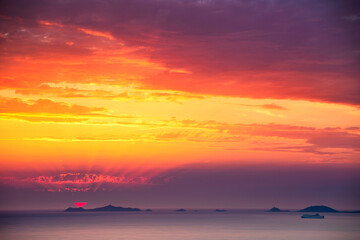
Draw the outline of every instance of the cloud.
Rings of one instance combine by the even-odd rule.
[[[76,87],[69,87],[75,84],[60,82],[58,83],[43,83],[35,87],[29,88],[15,88],[15,93],[25,95],[35,95],[47,97],[77,98],[90,98],[107,99],[127,101],[160,101],[180,103],[187,100],[196,99],[203,99],[207,96],[198,94],[193,94],[186,92],[165,90],[145,89],[140,86],[131,86],[131,84],[122,86],[118,85],[104,84],[97,84],[96,86],[92,84],[77,84]]]
[[[36,99],[38,100],[30,99],[26,100],[18,98],[12,98],[0,97],[0,118],[11,119],[18,119],[33,122],[53,122],[74,123],[87,122],[91,117],[114,118],[128,118],[128,116],[115,116],[107,114],[108,110],[102,107],[89,107],[75,104],[71,104],[63,102],[58,102],[48,99]]]
[[[357,6],[356,2],[344,3],[337,1],[298,1],[294,2],[278,1],[207,1],[203,3],[187,1],[107,1],[100,5],[95,1],[64,2],[59,0],[50,2],[36,1],[30,6],[23,0],[5,1],[1,14],[7,18],[5,25],[8,34],[3,46],[7,46],[6,56],[38,56],[52,53],[66,57],[77,54],[91,56],[98,50],[106,50],[118,49],[123,44],[130,48],[136,49],[135,54],[149,59],[160,68],[153,72],[134,73],[139,81],[152,88],[177,90],[195,93],[257,98],[281,98],[331,102],[359,105],[360,101],[358,77],[358,59],[354,53],[359,49],[357,27],[357,21],[350,21],[344,17],[358,14],[349,5]],[[108,68],[102,67],[101,76],[116,77]],[[84,34],[97,37],[91,40],[91,45],[83,36]],[[110,47],[102,41],[116,42]],[[60,28],[56,36],[52,28]],[[17,36],[24,44],[13,40]],[[91,66],[87,74],[93,75]],[[71,26],[70,30],[60,26]],[[70,40],[73,45],[66,45]],[[46,24],[39,24],[39,20]]]
[[[344,148],[355,149],[360,152],[360,135],[358,134],[354,134],[343,132],[333,131],[335,132],[329,131],[330,132],[325,131],[318,134],[314,134],[314,136],[309,138],[307,142],[312,144],[321,148]]]
[[[74,137],[68,138],[48,137],[33,137],[25,138],[22,140],[31,141],[40,141],[59,142],[121,142],[138,141],[142,141],[146,139],[140,136],[123,137],[117,136],[96,136],[94,137]],[[66,120],[65,118],[64,123]],[[81,122],[81,121],[82,120],[78,121]]]
[[[303,139],[309,146],[299,146],[295,147],[291,146],[281,147],[272,146],[268,148],[255,147],[258,149],[266,149],[270,151],[296,151],[309,152],[323,154],[327,152],[320,149],[326,149],[339,148],[348,149],[356,151],[360,150],[359,146],[360,136],[359,134],[348,132],[348,129],[334,128],[319,128],[298,126],[275,124],[239,124],[225,123],[213,121],[206,121],[202,122],[191,120],[172,120],[179,126],[190,129],[197,129],[212,130],[216,132],[188,131],[182,131],[162,133],[157,136],[160,139],[186,139],[190,141],[225,142],[242,142],[244,138],[249,137],[261,136],[262,137],[275,137],[293,139]]]
[[[15,89],[16,94],[29,95],[36,95],[52,97],[75,98],[109,98],[113,97],[113,98],[117,97],[110,91],[107,91],[98,89],[94,90],[88,90],[76,88],[68,87],[49,86],[49,85],[44,83],[42,84],[32,88],[21,88]]]
[[[145,135],[142,131],[133,133],[126,136],[111,135],[105,136],[88,136],[65,138],[49,137],[49,136],[33,138],[29,138],[26,140],[45,141],[62,141],[66,142],[81,141],[100,141],[135,142],[139,141],[154,142],[186,142],[209,143],[219,143],[223,149],[244,150],[271,151],[278,152],[310,153],[322,155],[327,155],[349,153],[356,154],[360,149],[359,147],[360,135],[348,129],[336,128],[318,128],[276,124],[241,124],[210,121],[178,120],[159,121],[155,122],[133,119],[123,120],[109,123],[105,122],[89,122],[89,124],[107,124],[127,126],[140,126],[149,128]]]
[[[74,119],[66,117],[52,117],[33,116],[35,117],[12,115],[8,117],[34,121],[85,122],[91,125],[114,126],[119,125],[125,127],[130,127],[133,131],[126,135],[97,135],[64,137],[48,136],[38,136],[34,138],[25,138],[29,141],[58,141],[62,142],[89,141],[144,142],[186,142],[209,143],[220,143],[222,148],[227,149],[272,151],[313,153],[322,155],[325,154],[335,154],[350,153],[357,154],[359,150],[360,133],[356,132],[357,127],[345,128],[320,128],[288,125],[282,124],[242,124],[211,121],[179,120],[174,119],[159,121],[149,121],[145,119],[140,119],[134,116],[113,116],[105,121],[90,120],[85,117],[91,117],[91,115],[86,115],[78,117]],[[141,127],[140,131],[134,130],[134,126]],[[145,133],[142,130],[147,129]]]
[[[0,113],[47,113],[62,114],[81,115],[96,114],[100,112],[105,112],[107,109],[100,107],[89,107],[73,104],[68,104],[64,102],[56,102],[49,99],[45,99],[31,100],[25,101],[21,99],[17,98],[0,98]]]
[[[115,40],[114,35],[113,37],[110,33],[95,31],[88,29],[82,28],[78,28],[78,30],[90,35],[101,37],[103,37],[109,40]]]
[[[106,38],[106,39],[111,40],[115,40],[114,36],[113,36],[109,33],[105,32],[95,31],[90,29],[82,28],[75,28],[77,30],[89,35]],[[43,21],[41,20],[37,23],[47,26],[56,27],[65,28],[63,27],[73,28],[72,26],[65,26],[65,25],[53,22]]]
[[[46,122],[65,123],[78,123],[87,122],[88,120],[88,118],[75,118],[63,117],[59,117],[39,116],[33,116],[13,115],[14,114],[11,115],[1,114],[2,119],[3,118],[16,119],[32,122]]]
[[[243,104],[239,104],[239,105],[247,107],[256,108],[262,108],[268,110],[287,110],[287,109],[279,105],[275,104],[265,104],[259,105]]]
[[[285,146],[279,147],[275,146],[263,147],[254,147],[253,150],[258,151],[280,152],[284,152],[301,153],[308,153],[320,155],[330,155],[339,154],[339,152],[325,151],[322,149],[318,147],[313,145],[314,146]],[[338,159],[334,162],[341,162],[344,160],[342,159]],[[340,152],[343,153],[345,152]]]
[[[0,182],[3,184],[12,186],[18,188],[29,188],[35,191],[62,192],[85,192],[90,191],[94,192],[98,191],[111,191],[118,188],[137,187],[158,184],[160,183],[159,178],[155,181],[153,181],[151,176],[132,176],[128,174],[121,173],[123,174],[112,175],[97,173],[68,172],[66,173],[61,173],[53,175],[41,175],[30,177],[12,177],[6,176],[0,177]]]
[[[285,110],[287,109],[283,107],[275,104],[264,104],[259,106],[263,107],[261,108],[276,110]]]

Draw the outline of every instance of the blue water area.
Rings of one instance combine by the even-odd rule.
[[[225,212],[217,212],[206,210],[180,212],[161,210],[154,210],[150,212],[96,212],[68,213],[59,211],[1,212],[0,217],[0,239],[15,240],[55,240],[59,239],[64,240],[144,240],[183,240],[187,239],[202,240],[310,240],[360,240],[360,214],[329,213],[325,214],[325,219],[301,219],[301,213],[292,212],[276,213],[269,213],[261,211],[247,211],[233,210]]]

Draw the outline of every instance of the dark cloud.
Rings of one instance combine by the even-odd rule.
[[[354,16],[359,16],[357,1],[311,1],[307,0],[297,1],[245,1],[147,1],[143,0],[129,1],[44,1],[36,0],[30,5],[24,0],[2,1],[1,15],[21,19],[24,25],[33,26],[40,20],[46,20],[67,25],[111,33],[114,37],[129,46],[146,46],[152,49],[150,55],[151,59],[172,68],[189,69],[194,75],[181,77],[161,76],[167,80],[157,78],[143,79],[144,82],[159,88],[167,88],[205,93],[261,98],[285,98],[304,99],[355,104],[359,105],[359,54],[359,23]],[[85,50],[78,49],[79,53],[85,53]]]

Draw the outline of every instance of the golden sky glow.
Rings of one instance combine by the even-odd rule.
[[[188,164],[206,163],[267,164],[295,164],[343,163],[357,165],[359,154],[360,115],[356,81],[356,75],[352,69],[353,56],[334,54],[327,56],[327,52],[314,52],[321,44],[317,38],[311,47],[292,39],[280,44],[281,38],[275,40],[264,30],[222,32],[213,24],[214,29],[195,34],[196,25],[188,24],[189,29],[181,29],[182,24],[166,25],[161,20],[166,11],[158,14],[150,27],[143,21],[130,21],[123,25],[122,20],[112,20],[113,26],[103,17],[96,15],[93,20],[72,19],[41,14],[29,20],[26,16],[6,14],[0,15],[3,28],[0,33],[2,50],[0,76],[0,166],[3,176],[12,171],[33,171],[44,172],[58,170],[71,175],[77,169],[88,171],[99,168],[105,169],[96,181],[148,183],[146,176],[155,175],[146,173],[141,181],[105,175],[109,169],[137,169],[140,175],[146,170],[160,171]],[[24,178],[28,181],[39,182],[39,178]],[[338,39],[333,44],[343,41]]]
[[[35,89],[3,89],[0,107],[1,120],[3,168],[17,168],[21,166],[28,167],[26,163],[38,162],[45,166],[80,165],[96,164],[107,160],[109,164],[152,165],[164,164],[170,167],[179,164],[208,161],[235,161],[247,163],[255,161],[332,161],[334,154],[344,161],[355,161],[354,153],[355,143],[348,146],[348,141],[355,140],[360,130],[354,127],[359,119],[359,112],[357,108],[345,105],[315,102],[300,100],[258,99],[196,94],[187,92],[146,88],[136,83],[115,85],[92,82],[88,83],[47,82]],[[35,92],[30,94],[27,90]]]

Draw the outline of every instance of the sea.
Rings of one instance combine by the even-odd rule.
[[[5,240],[107,240],[360,240],[360,214],[352,213],[324,213],[325,219],[302,219],[300,212],[290,212],[272,213],[261,210],[229,210],[225,212],[216,212],[212,210],[188,210],[184,212],[177,212],[173,210],[154,210],[150,212],[84,212],[42,211],[22,211],[0,212],[0,239]]]

